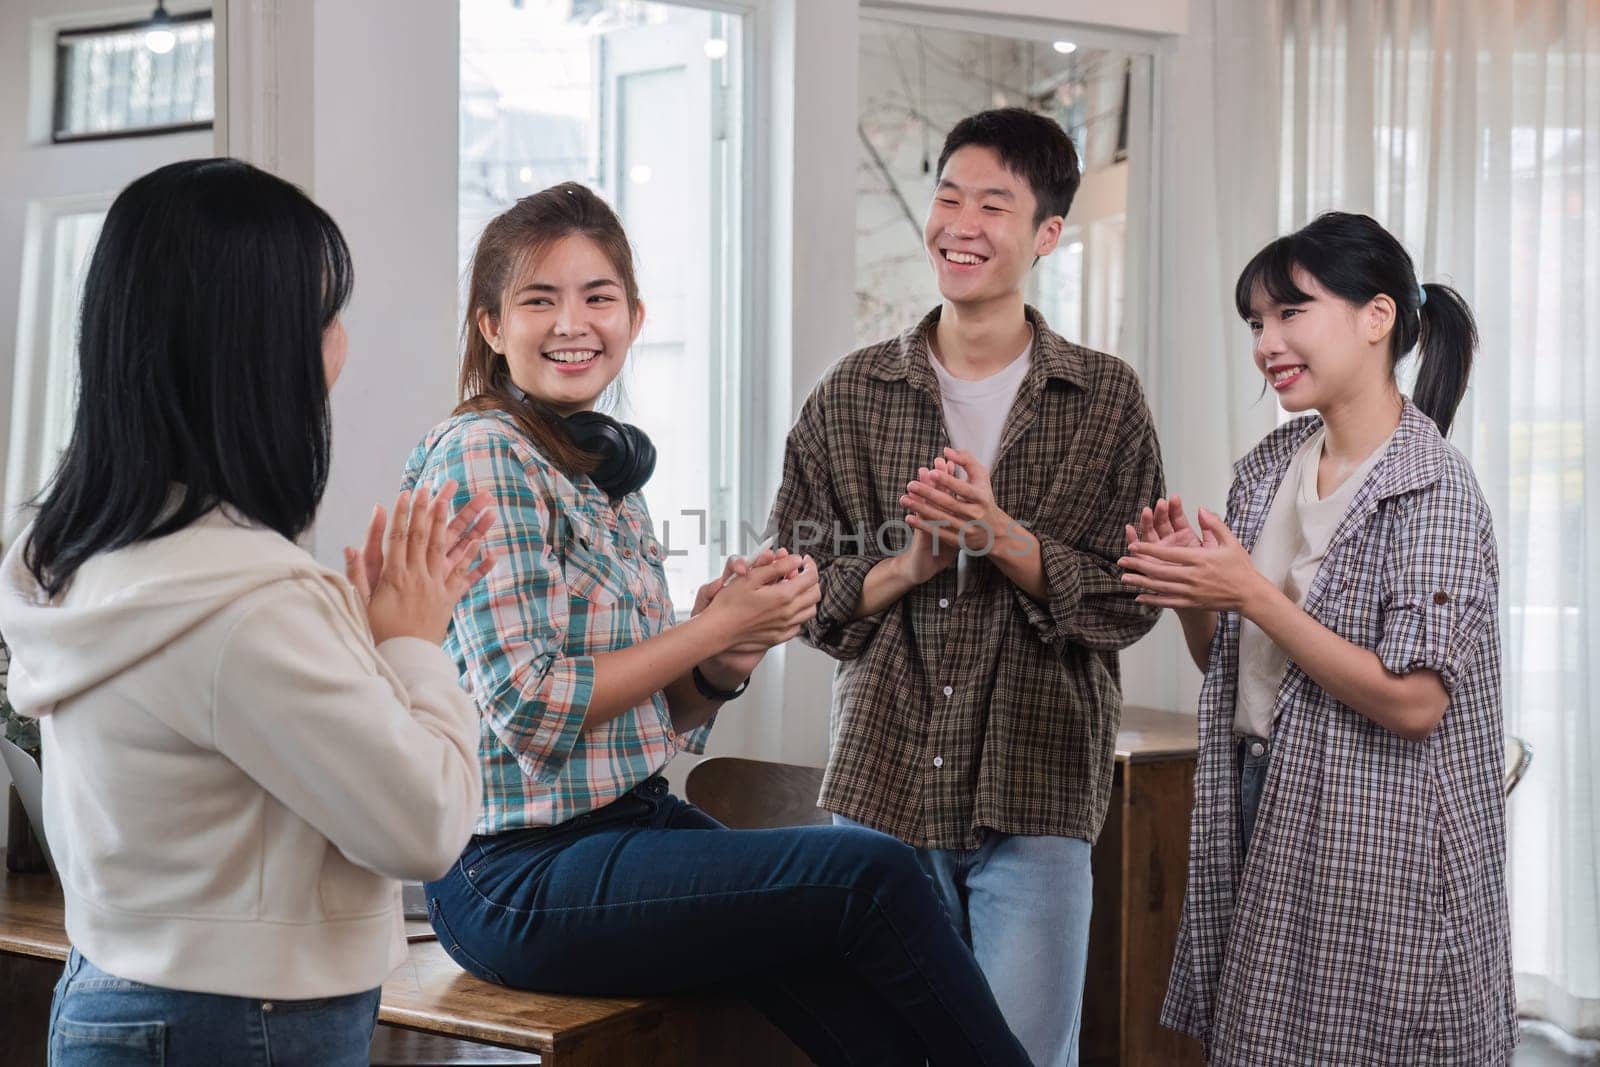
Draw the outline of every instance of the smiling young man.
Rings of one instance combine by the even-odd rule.
[[[1022,296],[1032,265],[1055,249],[1080,175],[1076,152],[1057,122],[1018,108],[969,116],[950,131],[923,239],[943,303],[901,336],[857,351],[836,364],[811,393],[788,439],[783,478],[772,520],[780,545],[810,552],[820,565],[823,600],[804,638],[840,661],[833,688],[830,760],[819,804],[844,820],[862,823],[915,845],[953,920],[970,942],[1009,1022],[1037,1064],[1076,1064],[1091,903],[1090,848],[1107,811],[1121,698],[1117,653],[1152,628],[1157,615],[1125,593],[1115,564],[1125,547],[1124,524],[1164,493],[1158,448],[1138,380],[1120,360],[1076,346],[1053,332]]]

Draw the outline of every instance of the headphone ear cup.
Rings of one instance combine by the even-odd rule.
[[[602,413],[590,411],[580,411],[565,418],[564,422],[574,443],[580,448],[601,457],[601,466],[605,467],[615,462],[615,457],[628,446],[622,425]]]
[[[642,487],[649,479],[655,469],[657,458],[657,451],[651,440],[643,430],[630,424],[622,424],[621,428],[628,441],[626,453],[630,460],[625,476],[618,478],[621,482],[629,487],[622,495]]]
[[[646,434],[637,427],[622,423],[602,413],[591,411],[581,411],[565,418],[565,424],[577,447],[600,457],[599,465],[590,477],[611,497],[620,498],[642,487],[654,471],[656,460],[656,449]]]

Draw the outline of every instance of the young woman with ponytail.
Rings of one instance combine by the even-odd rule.
[[[626,361],[644,318],[627,237],[612,210],[587,188],[569,182],[524,198],[488,224],[477,245],[471,274],[459,408],[424,438],[405,469],[406,488],[456,482],[461,499],[482,492],[494,500],[499,519],[487,545],[501,564],[456,610],[446,644],[479,708],[485,793],[474,836],[450,872],[427,886],[430,917],[442,943],[463,968],[488,980],[524,989],[588,995],[653,995],[709,987],[733,988],[753,1001],[820,1064],[1018,1064],[1027,1062],[971,953],[946,918],[910,847],[877,832],[832,826],[734,832],[669,793],[661,771],[678,751],[702,752],[718,709],[733,699],[768,648],[793,637],[820,599],[812,560],[766,551],[749,566],[738,560],[700,590],[691,617],[677,624],[642,488],[655,459],[644,433],[592,410]]]
[[[1225,521],[1202,507],[1191,524],[1177,495],[1158,503],[1129,528],[1124,581],[1141,591],[1140,601],[1176,610],[1203,682],[1187,892],[1163,1023],[1201,1038],[1212,1063],[1505,1064],[1517,1037],[1504,876],[1503,756],[1496,545],[1489,510],[1466,459],[1444,439],[1463,395],[1477,338],[1471,311],[1453,288],[1417,282],[1411,259],[1395,238],[1367,216],[1331,213],[1262,249],[1238,279],[1234,301],[1255,337],[1254,361],[1287,411],[1307,413],[1274,431],[1236,465]],[[1414,350],[1420,365],[1411,400],[1396,385],[1395,367]]]

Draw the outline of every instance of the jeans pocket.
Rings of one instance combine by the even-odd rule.
[[[480,962],[463,948],[445,919],[439,898],[435,896],[429,899],[430,920],[441,946],[452,959],[467,972],[486,981],[502,986],[506,984],[500,975]]]
[[[85,1023],[58,1016],[50,1034],[49,1067],[161,1067],[165,1061],[165,1023],[161,1021],[104,1023]]]

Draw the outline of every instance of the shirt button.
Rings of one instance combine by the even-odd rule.
[[[1450,599],[1449,595],[1443,591],[1437,591],[1433,597],[1434,603],[1438,605],[1443,605],[1448,603]]]
[[[947,698],[953,695],[953,687],[949,686],[945,686],[942,691]]]
[[[623,557],[630,560],[633,556],[633,550],[630,548],[624,548],[622,552]]]
[[[949,606],[949,602],[948,598],[941,598],[938,603],[941,609],[947,609]]]
[[[941,768],[944,762],[942,756],[935,756],[932,762],[935,768]]]
[[[1261,757],[1265,752],[1265,747],[1261,742],[1257,741],[1252,743],[1249,749],[1250,754],[1255,757]]]

